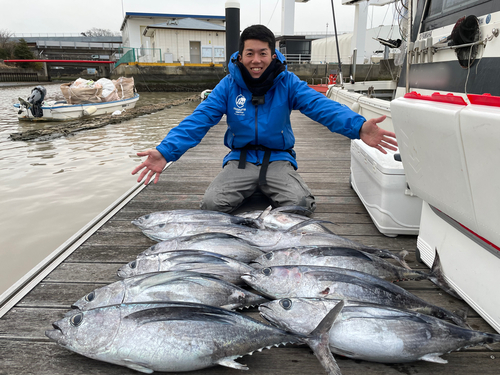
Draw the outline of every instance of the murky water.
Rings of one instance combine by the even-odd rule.
[[[131,175],[131,171],[141,161],[135,153],[156,146],[172,127],[176,125],[196,108],[198,102],[194,102],[136,118],[123,123],[110,125],[99,129],[80,132],[68,137],[44,141],[25,142],[9,140],[9,134],[45,125],[18,122],[13,106],[19,96],[26,99],[34,86],[0,87],[0,257],[2,264],[0,275],[0,295],[36,265],[127,191],[136,184],[136,177]],[[195,93],[147,93],[141,93],[137,106],[190,96]],[[63,99],[58,84],[45,84],[48,100]]]

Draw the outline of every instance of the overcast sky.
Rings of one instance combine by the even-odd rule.
[[[24,0],[18,5],[10,0],[0,0],[0,30],[8,31],[15,34],[40,33],[79,33],[95,27],[118,32],[122,23],[124,12],[170,13],[177,14],[213,15],[224,16],[226,0],[86,0],[82,1],[56,0],[41,1],[37,0]],[[324,32],[333,30],[333,22],[331,0],[310,0],[308,3],[295,3],[295,32]],[[281,33],[281,0],[240,0],[240,29],[261,22],[276,33]],[[334,0],[334,4],[338,31],[352,31],[354,20],[354,6],[341,5],[342,0]],[[393,14],[394,6],[370,6],[368,18],[368,28],[378,26],[382,24],[391,25],[393,21]]]

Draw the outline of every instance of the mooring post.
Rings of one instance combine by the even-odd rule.
[[[238,45],[240,33],[240,5],[239,1],[226,1],[225,6],[226,28],[226,68],[228,65],[231,54],[238,50]]]

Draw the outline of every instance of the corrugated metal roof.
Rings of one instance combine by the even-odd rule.
[[[125,16],[122,23],[120,30],[122,30],[125,24],[127,19],[131,17],[154,17],[177,18],[185,18],[206,19],[210,19],[225,20],[225,16],[205,15],[197,15],[175,14],[152,13],[126,12]]]
[[[208,22],[199,20],[192,18],[184,18],[180,19],[173,20],[163,23],[156,24],[147,26],[144,31],[144,35],[147,36],[149,29],[183,29],[194,30],[217,31],[225,31],[225,26],[218,25]]]
[[[226,16],[204,15],[180,14],[175,14],[153,13],[144,13],[130,12],[126,12],[127,17],[128,16],[143,17],[156,17],[177,18],[195,18],[200,19],[198,18],[213,19],[219,19],[224,20]]]

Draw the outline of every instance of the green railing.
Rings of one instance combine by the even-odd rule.
[[[119,60],[115,63],[115,67],[123,63],[139,62],[150,63],[159,63],[163,62],[162,54],[160,48],[134,48],[124,47],[119,49],[115,52],[115,56],[120,56]]]

